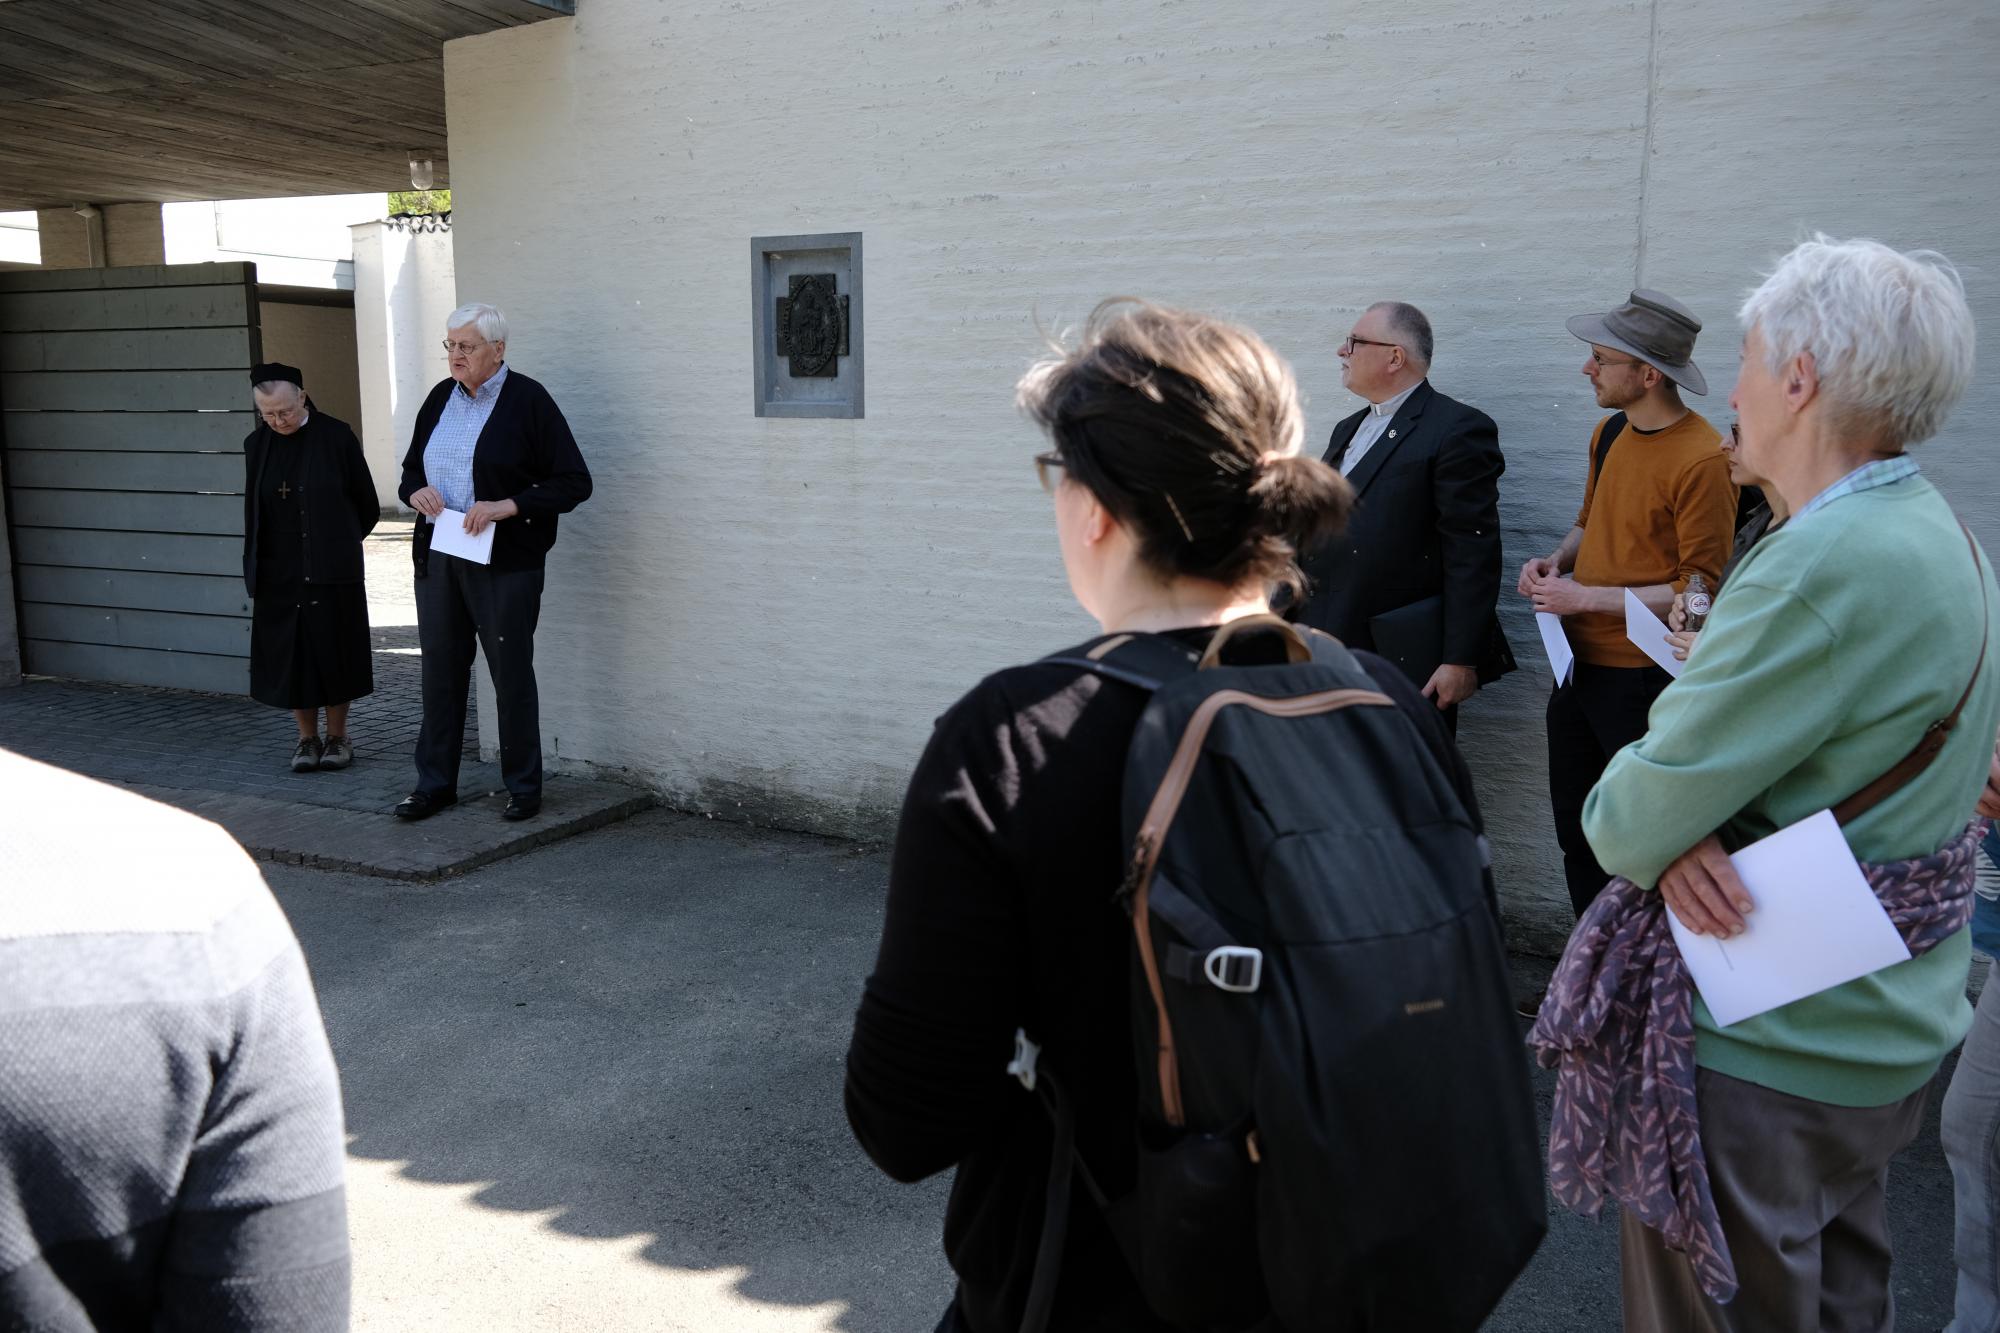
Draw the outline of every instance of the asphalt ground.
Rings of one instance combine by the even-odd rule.
[[[939,1244],[947,1181],[900,1187],[878,1174],[851,1140],[839,1097],[847,1033],[879,932],[888,864],[881,848],[745,828],[657,810],[455,877],[423,885],[277,864],[266,869],[306,948],[343,1076],[349,1129],[357,1330],[815,1330],[929,1332],[952,1289]],[[1892,1168],[1890,1195],[1900,1326],[1929,1331],[1947,1322],[1951,1295],[1951,1184],[1938,1141],[1936,1103],[1952,1065],[1945,1066],[1922,1133]],[[1603,1330],[1618,1326],[1617,1222],[1585,1220],[1554,1209],[1549,1236],[1488,1327],[1497,1330]],[[1539,984],[1548,963],[1520,959],[1521,985]],[[1538,1099],[1545,1122],[1553,1079],[1537,1072]]]

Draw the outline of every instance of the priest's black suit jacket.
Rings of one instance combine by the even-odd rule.
[[[1364,650],[1376,649],[1369,626],[1373,616],[1441,595],[1443,662],[1475,667],[1485,683],[1515,666],[1495,612],[1503,572],[1496,486],[1505,466],[1493,420],[1484,413],[1436,391],[1426,379],[1409,394],[1387,428],[1347,476],[1356,493],[1355,511],[1345,532],[1302,558],[1310,593],[1297,618]],[[1366,408],[1341,421],[1333,430],[1325,460],[1336,467],[1366,414]]]

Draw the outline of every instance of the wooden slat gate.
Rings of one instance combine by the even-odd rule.
[[[243,439],[255,425],[246,374],[261,352],[254,264],[229,263],[0,273],[0,422],[24,671],[37,674],[228,693],[247,693],[251,606],[241,578]]]

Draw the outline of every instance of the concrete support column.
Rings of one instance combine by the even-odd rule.
[[[46,208],[37,211],[42,266],[50,269],[165,264],[165,247],[161,205],[157,203],[115,203],[98,205],[84,204],[78,208]]]
[[[360,430],[364,451],[384,508],[399,507],[395,494],[418,410],[430,388],[449,374],[442,346],[446,321],[457,302],[449,222],[428,217],[359,223],[353,227],[355,321],[361,404]]]

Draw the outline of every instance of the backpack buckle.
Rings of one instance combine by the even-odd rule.
[[[1208,981],[1219,989],[1236,993],[1252,993],[1260,986],[1263,955],[1261,949],[1235,945],[1218,946],[1208,953],[1203,964],[1203,971]]]

